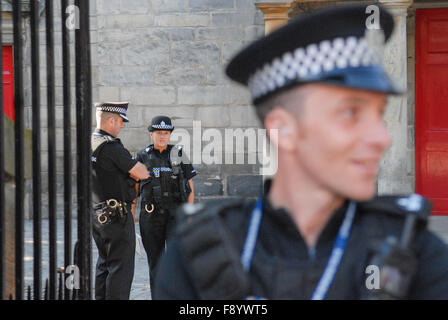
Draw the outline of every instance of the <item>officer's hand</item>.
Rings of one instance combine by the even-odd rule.
[[[130,170],[129,169],[129,174],[134,180],[138,181],[141,179],[145,179],[149,177],[149,173],[145,165],[139,162],[137,162],[134,167]]]

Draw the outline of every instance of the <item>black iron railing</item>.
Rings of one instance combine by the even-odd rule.
[[[22,14],[21,1],[13,1],[13,18],[14,74],[14,88],[15,140],[15,232],[15,298],[21,301],[24,297],[23,289],[24,285],[24,207],[25,188],[24,167],[24,101],[23,78],[23,54],[22,31]]]
[[[65,17],[68,4],[68,0],[61,0],[61,9],[62,39],[62,52],[63,74],[63,137],[64,153],[63,157],[64,167],[64,246],[64,265],[67,266],[73,264],[72,253],[72,245],[71,241],[72,237],[71,226],[72,216],[71,209],[72,198],[71,175],[72,170],[71,139],[71,101],[70,78],[70,49],[68,28],[64,27],[66,19]],[[64,291],[64,299],[68,300],[71,298],[69,289]]]
[[[75,0],[75,5],[79,10],[80,14],[79,19],[80,28],[75,31],[76,81],[77,140],[77,155],[78,177],[77,185],[78,195],[78,220],[79,266],[81,278],[80,281],[79,299],[91,299],[91,232],[92,228],[91,221],[91,146],[90,142],[91,136],[92,101],[91,89],[92,87],[91,80],[90,39],[89,4],[89,0]]]
[[[39,22],[41,18],[39,3],[44,1],[30,0],[29,17],[31,62],[32,164],[33,274],[33,285],[25,288],[24,273],[25,168],[24,101],[25,91],[30,89],[24,87],[24,78],[25,64],[23,50],[24,20],[29,18],[23,14],[22,1],[12,1],[14,76],[14,181],[15,193],[14,204],[15,208],[14,217],[15,226],[14,235],[14,288],[9,288],[12,294],[7,296],[5,256],[6,249],[6,207],[5,190],[6,186],[5,165],[3,81],[0,81],[0,281],[0,299],[51,299],[92,299],[91,268],[91,191],[90,144],[92,107],[89,14],[89,0],[75,0],[74,4],[79,21],[75,31],[76,107],[76,133],[78,228],[78,239],[73,250],[72,237],[72,168],[71,121],[70,34],[67,23],[69,0],[62,0],[58,3],[53,0],[45,0],[45,57],[40,56]],[[42,216],[41,145],[41,86],[40,67],[42,59],[46,59],[48,170],[48,213],[49,233],[48,238],[49,254],[47,258],[42,256]],[[62,90],[63,98],[63,136],[64,230],[57,230],[56,149],[55,90]],[[54,7],[57,4],[61,5],[60,20],[62,28],[62,44],[60,48],[55,48],[54,33]],[[55,76],[55,49],[62,49],[62,88],[56,85]],[[57,232],[64,232],[64,266],[57,266]],[[72,275],[65,272],[73,269],[79,270],[79,288],[66,285]],[[42,264],[43,260],[48,261],[48,274],[42,274]],[[2,22],[2,8],[0,8],[0,27]],[[0,70],[4,69],[0,57]],[[41,287],[45,277],[45,287]],[[0,41],[3,45],[1,30]]]
[[[31,44],[31,70],[32,92],[32,160],[33,200],[33,249],[34,253],[33,262],[33,275],[34,299],[41,300],[41,277],[42,255],[41,241],[42,237],[41,229],[42,209],[42,205],[41,162],[41,146],[40,142],[41,138],[41,121],[40,76],[39,37],[39,6],[37,1],[32,0],[30,3],[30,22]]]

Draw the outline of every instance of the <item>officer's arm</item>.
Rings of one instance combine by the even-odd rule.
[[[188,182],[190,186],[191,190],[191,192],[188,197],[188,203],[194,203],[194,187],[192,179],[189,179]]]
[[[147,169],[145,165],[139,162],[137,162],[129,171],[130,176],[135,180],[137,181],[139,180],[143,180],[149,178],[149,174]]]
[[[149,176],[146,166],[140,162],[136,159],[132,158],[131,154],[121,144],[116,143],[110,144],[107,155],[110,160],[123,172],[127,172],[133,180],[137,180],[147,179]]]

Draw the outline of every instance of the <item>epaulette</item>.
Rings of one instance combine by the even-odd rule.
[[[221,215],[226,213],[230,209],[239,207],[245,202],[241,200],[221,200],[195,204],[184,204],[178,211],[176,232],[184,257],[188,264],[191,275],[202,299],[241,299],[249,293],[249,279],[241,264],[240,255],[236,249]]]
[[[145,152],[147,152],[147,153],[152,151],[153,149],[153,145],[149,145],[149,146],[145,148]]]
[[[178,150],[178,156],[182,158],[183,152],[183,146],[178,144],[174,145],[172,145],[170,149],[170,151],[173,149]]]
[[[399,216],[405,218],[410,214],[414,214],[420,222],[426,223],[431,212],[432,206],[431,201],[416,193],[405,196],[394,196],[390,195],[386,196],[379,196],[367,201],[359,203],[359,207],[368,211],[379,212],[391,215]]]
[[[93,153],[99,146],[100,146],[104,143],[110,143],[119,142],[121,141],[117,138],[114,138],[108,135],[96,134],[95,132],[92,136],[91,141],[91,145]]]

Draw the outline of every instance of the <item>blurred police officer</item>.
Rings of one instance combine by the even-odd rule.
[[[135,243],[135,232],[134,223],[131,211],[131,202],[136,198],[135,187],[136,180],[148,178],[148,172],[145,166],[133,158],[117,137],[125,122],[129,121],[126,115],[128,102],[105,102],[96,104],[97,127],[92,135],[93,207],[94,211],[93,224],[93,236],[98,249],[98,259],[96,267],[95,288],[95,298],[99,300],[125,300],[129,297],[134,271]]]
[[[197,173],[180,147],[169,144],[171,134],[174,129],[170,118],[166,116],[157,116],[152,119],[151,124],[148,128],[153,143],[138,153],[136,159],[144,164],[149,172],[150,178],[140,183],[140,196],[141,200],[139,222],[142,240],[150,268],[150,278],[151,288],[153,288],[153,282],[158,261],[165,248],[165,243],[173,225],[175,210],[179,205],[186,202],[194,203],[194,189],[192,179]]]
[[[270,141],[278,148],[278,170],[274,178],[265,185],[265,194],[256,201],[216,201],[205,205],[185,205],[178,218],[182,218],[162,260],[155,288],[155,299],[237,299],[245,297],[281,299],[448,299],[448,248],[441,240],[424,227],[432,205],[420,195],[374,197],[380,159],[391,142],[382,117],[387,104],[387,95],[400,93],[380,65],[379,48],[373,44],[390,39],[394,24],[393,18],[386,10],[380,9],[381,30],[366,29],[367,14],[365,6],[345,6],[311,13],[290,23],[247,47],[232,59],[225,72],[232,79],[249,86],[257,112],[269,134]]]

